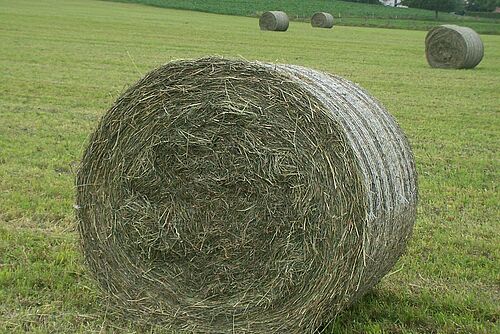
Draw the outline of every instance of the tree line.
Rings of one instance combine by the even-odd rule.
[[[500,7],[500,0],[402,0],[401,3],[409,7],[416,8],[420,8],[434,10],[436,13],[436,18],[439,11],[453,12],[464,11],[480,11],[489,12],[495,10],[496,7]]]
[[[399,0],[395,0],[395,5],[401,4],[413,8],[417,8],[434,10],[437,18],[439,12],[448,12],[471,11],[475,11],[479,12],[482,11],[487,12],[495,10],[496,7],[500,7],[500,0]],[[344,1],[365,3],[376,4],[380,4],[379,0],[345,0]]]

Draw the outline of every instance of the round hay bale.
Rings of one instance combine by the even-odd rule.
[[[324,12],[318,12],[313,15],[311,19],[311,23],[312,27],[325,28],[332,28],[334,24],[334,19],[332,14]]]
[[[437,68],[471,69],[478,65],[481,61],[484,55],[484,47],[480,37],[475,31],[467,27],[463,27],[454,25],[442,25],[432,28],[428,33],[425,40],[425,51],[427,60],[430,66]]]
[[[414,223],[417,198],[416,176],[413,156],[404,134],[386,110],[365,91],[347,80],[298,66],[269,64],[216,58],[171,62],[152,71],[125,92],[102,118],[87,147],[77,177],[77,222],[87,265],[116,308],[140,320],[158,323],[177,331],[191,333],[310,333],[359,298],[387,273],[403,252]]]
[[[259,25],[261,30],[276,31],[286,31],[289,26],[289,19],[286,13],[281,11],[269,11],[264,13],[263,13],[259,20]]]

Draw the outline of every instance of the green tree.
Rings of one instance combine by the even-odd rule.
[[[342,1],[353,2],[365,3],[374,4],[381,4],[379,0],[344,0]]]
[[[439,11],[445,11],[447,12],[456,11],[463,7],[465,1],[461,0],[403,0],[401,3],[409,7],[427,9],[434,10],[436,15],[437,20]]]
[[[466,1],[465,9],[471,11],[493,11],[497,6],[500,7],[500,0],[468,0],[470,1]]]

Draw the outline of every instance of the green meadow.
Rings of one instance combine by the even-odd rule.
[[[413,145],[419,176],[420,199],[416,227],[407,251],[388,276],[367,295],[333,322],[325,333],[500,333],[500,197],[498,189],[500,174],[500,36],[482,35],[486,56],[475,70],[439,70],[428,67],[424,54],[425,31],[338,26],[331,30],[312,29],[308,23],[292,22],[286,33],[261,32],[258,28],[258,18],[211,14],[105,1],[83,0],[0,0],[0,333],[167,333],[159,327],[146,327],[118,317],[108,308],[100,292],[83,267],[74,215],[75,172],[89,137],[101,117],[123,91],[150,70],[170,60],[211,55],[301,65],[340,75],[363,86],[379,99],[396,118]]]
[[[403,8],[388,6],[332,0],[254,0],[250,1],[244,0],[155,0],[104,0],[108,1],[115,1],[127,3],[136,3],[158,7],[189,10],[220,14],[256,17],[269,10],[276,10],[285,11],[291,20],[298,21],[309,21],[314,12],[325,11],[330,13],[334,16],[336,25],[379,27],[420,30],[428,30],[435,25],[444,24],[456,24],[471,27],[479,33],[488,34],[500,34],[500,26],[498,17],[492,18],[478,17],[478,13],[472,13],[472,16],[462,16],[452,13],[440,12],[436,20],[435,11],[411,8]]]

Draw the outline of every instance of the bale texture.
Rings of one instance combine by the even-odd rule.
[[[311,18],[311,23],[312,27],[325,28],[332,28],[334,24],[334,20],[333,16],[329,13],[323,12],[316,12]]]
[[[428,33],[425,40],[425,47],[426,57],[429,65],[435,68],[471,69],[478,65],[484,57],[484,47],[479,35],[473,30],[467,27],[463,27],[454,25],[443,25],[432,28]]]
[[[138,319],[160,323],[173,330],[189,333],[312,333],[361,296],[387,273],[403,252],[414,223],[417,194],[414,160],[406,138],[394,120],[378,102],[362,89],[347,80],[298,66],[266,64],[216,58],[170,62],[154,70],[126,91],[103,117],[86,150],[77,177],[77,219],[86,263],[116,308]]]
[[[281,11],[270,11],[263,13],[259,20],[259,25],[261,30],[276,31],[286,31],[289,26],[289,19],[286,13]]]

